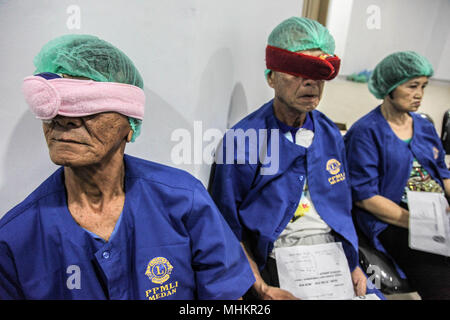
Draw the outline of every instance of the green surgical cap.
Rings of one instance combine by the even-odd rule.
[[[268,41],[268,45],[284,49],[293,52],[314,49],[319,49],[325,52],[325,53],[333,55],[335,48],[335,43],[334,39],[326,27],[314,20],[303,17],[292,17],[286,20],[285,20],[275,27],[269,36]],[[267,77],[270,70],[266,69],[265,73]]]
[[[92,35],[85,35],[72,34],[61,36],[50,41],[42,47],[42,49],[34,59],[34,64],[36,68],[35,73],[49,72],[60,74],[67,74],[72,76],[85,77],[101,82],[115,82],[133,85],[143,89],[143,81],[141,76],[131,60],[120,50],[109,43]],[[133,142],[139,134],[142,121],[129,117],[130,126],[134,130],[132,140]]]
[[[317,21],[302,17],[292,17],[280,23],[270,34],[268,40],[268,45],[294,52],[318,48],[329,54],[334,54],[335,47],[335,43],[333,38],[326,27],[325,27]]]
[[[431,77],[434,73],[432,65],[426,58],[415,52],[411,51],[404,51],[391,54],[383,59],[375,68],[368,82],[369,91],[378,99],[383,99],[399,85],[412,79],[413,78],[423,76]]]

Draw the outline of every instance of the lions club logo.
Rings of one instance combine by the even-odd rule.
[[[334,159],[329,159],[326,165],[326,169],[330,174],[335,175],[339,173],[340,171],[341,164],[338,160]]]
[[[334,159],[330,159],[331,160],[328,160],[326,165],[326,169],[330,174],[332,176],[328,178],[328,182],[332,185],[345,180],[345,173],[342,169],[342,173],[341,170],[341,164],[338,160]]]
[[[151,260],[148,264],[145,274],[152,282],[157,284],[161,284],[167,281],[170,277],[173,267],[168,260],[163,257],[156,257]]]

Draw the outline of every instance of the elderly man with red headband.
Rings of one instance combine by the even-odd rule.
[[[52,161],[62,166],[44,182],[29,196],[0,220],[0,299],[141,299],[145,300],[174,299],[236,299],[241,297],[255,281],[244,252],[202,184],[186,172],[124,154],[125,146],[139,134],[144,114],[145,97],[142,78],[130,59],[121,51],[105,41],[89,35],[66,35],[50,41],[35,58],[36,75],[25,78],[23,85],[25,98],[33,113],[43,121],[43,128]]]
[[[267,151],[259,154],[258,163],[251,163],[248,151],[243,158],[238,151],[253,145],[228,133],[217,153],[217,162],[210,191],[214,200],[235,234],[244,247],[257,280],[248,294],[248,298],[271,299],[295,299],[299,297],[286,290],[280,288],[275,252],[279,248],[324,244],[340,242],[349,266],[354,291],[348,294],[360,296],[372,291],[383,298],[377,290],[366,290],[366,276],[358,265],[358,241],[351,215],[351,195],[347,172],[344,144],[340,132],[333,122],[316,109],[322,96],[325,82],[334,79],[339,71],[340,59],[334,55],[335,43],[327,29],[318,22],[305,18],[292,17],[279,24],[269,36],[266,51],[266,76],[269,86],[274,89],[274,98],[236,124],[231,130],[267,130],[267,139],[259,139],[257,149]],[[268,175],[267,165],[268,150],[272,150],[269,158],[278,162],[278,168]],[[233,163],[229,162],[231,155],[235,155]],[[235,139],[234,143],[229,143],[229,139]],[[234,151],[228,148],[234,146]]]

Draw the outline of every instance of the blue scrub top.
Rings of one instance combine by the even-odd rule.
[[[372,197],[376,195],[380,195],[400,204],[404,189],[410,174],[414,157],[435,180],[443,187],[443,179],[450,179],[450,173],[445,164],[445,153],[438,135],[432,123],[415,113],[410,113],[413,120],[413,137],[409,143],[398,138],[392,130],[381,112],[380,105],[353,124],[344,137],[345,142],[353,197],[353,201],[361,201]],[[372,214],[360,208],[355,206],[353,210],[357,221],[363,232],[370,238],[377,249],[387,254],[385,250],[378,239],[378,235],[387,228],[388,224],[380,220]],[[397,267],[403,277],[404,273]]]
[[[337,234],[337,240],[342,241],[351,271],[358,265],[358,242],[351,215],[351,191],[346,175],[346,163],[344,145],[341,134],[333,122],[320,112],[315,110],[309,113],[315,134],[310,148],[304,148],[291,142],[280,132],[276,137],[271,130],[281,130],[273,111],[273,99],[235,125],[225,136],[217,155],[217,163],[211,188],[211,194],[219,209],[240,241],[246,238],[260,271],[264,268],[268,255],[272,251],[274,242],[292,218],[297,207],[306,176],[309,182],[310,193],[315,207],[321,217]],[[268,151],[258,156],[258,163],[251,162],[251,154],[255,148],[259,150],[264,139],[259,139],[256,146],[249,139],[245,140],[245,148],[242,141],[231,134],[240,128],[250,136],[251,130],[267,130],[267,148],[260,148]],[[279,162],[277,170],[269,174],[261,174],[262,169],[272,167],[271,171],[277,166],[264,160],[271,156],[272,144],[279,144]],[[234,138],[231,154],[227,141]],[[229,163],[230,154],[234,156],[234,164]],[[245,149],[244,158],[238,150]]]
[[[61,167],[21,203],[6,214],[0,221],[0,299],[141,299],[145,300],[174,299],[236,299],[242,296],[255,281],[253,274],[242,248],[203,186],[199,181],[184,171],[125,155],[125,204],[119,220],[108,243],[79,226],[68,211],[64,181],[64,171]]]

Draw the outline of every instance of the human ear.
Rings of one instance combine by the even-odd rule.
[[[132,137],[134,133],[134,131],[130,129],[130,130],[126,138],[126,142],[131,142]]]
[[[388,95],[391,100],[394,100],[394,92],[396,89],[396,88],[391,91],[391,93],[390,91]]]
[[[275,72],[271,71],[267,74],[266,78],[268,85],[272,88],[274,88],[274,73]]]

